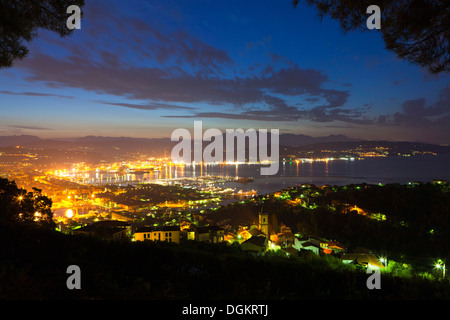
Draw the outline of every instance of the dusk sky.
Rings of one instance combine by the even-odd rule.
[[[274,1],[247,0],[243,1],[145,1],[85,0],[80,30],[74,30],[71,36],[63,38],[52,32],[40,31],[37,38],[28,44],[30,54],[11,68],[0,70],[0,135],[32,134],[45,138],[56,138],[88,136],[169,137],[175,128],[193,129],[194,120],[202,120],[204,128],[280,129],[280,133],[299,133],[315,136],[342,134],[352,138],[428,142],[442,144],[450,144],[450,74],[432,75],[420,67],[398,59],[394,54],[386,50],[380,32],[376,30],[343,33],[337,21],[319,18],[316,11],[302,3],[294,9],[290,0]]]

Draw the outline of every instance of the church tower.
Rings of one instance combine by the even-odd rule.
[[[265,234],[267,236],[269,236],[269,214],[267,213],[260,212],[259,215],[259,230]]]

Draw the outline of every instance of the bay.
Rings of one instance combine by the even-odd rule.
[[[278,173],[272,176],[261,176],[260,171],[262,165],[244,164],[234,165],[207,165],[167,166],[158,171],[142,173],[133,173],[121,174],[105,172],[101,173],[97,172],[83,173],[83,176],[74,178],[83,183],[101,184],[120,184],[120,185],[157,182],[163,180],[170,180],[211,176],[234,177],[250,177],[254,180],[248,183],[226,182],[224,186],[244,190],[258,190],[258,194],[264,194],[277,191],[281,189],[306,183],[320,185],[343,185],[355,183],[381,184],[396,183],[405,184],[409,182],[431,182],[435,179],[440,179],[450,181],[450,155],[439,155],[437,156],[393,157],[382,157],[348,160],[342,160],[291,162],[280,162]]]

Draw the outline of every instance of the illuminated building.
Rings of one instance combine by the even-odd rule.
[[[264,254],[268,249],[269,243],[267,237],[263,236],[254,236],[245,241],[241,243],[241,249],[244,251],[255,254]]]
[[[267,236],[269,236],[269,214],[267,213],[260,212],[259,215],[259,229]]]
[[[196,239],[197,241],[201,241],[213,243],[223,242],[224,240],[225,231],[223,228],[216,226],[208,226],[204,227],[198,227],[196,230]]]
[[[152,241],[164,241],[169,242],[180,243],[180,226],[166,226],[162,227],[142,227],[137,229],[134,234],[134,241],[143,241],[147,240]]]

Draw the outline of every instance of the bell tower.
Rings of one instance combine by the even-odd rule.
[[[267,236],[269,236],[269,214],[267,213],[263,213],[262,210],[259,214],[259,230],[265,234]]]

